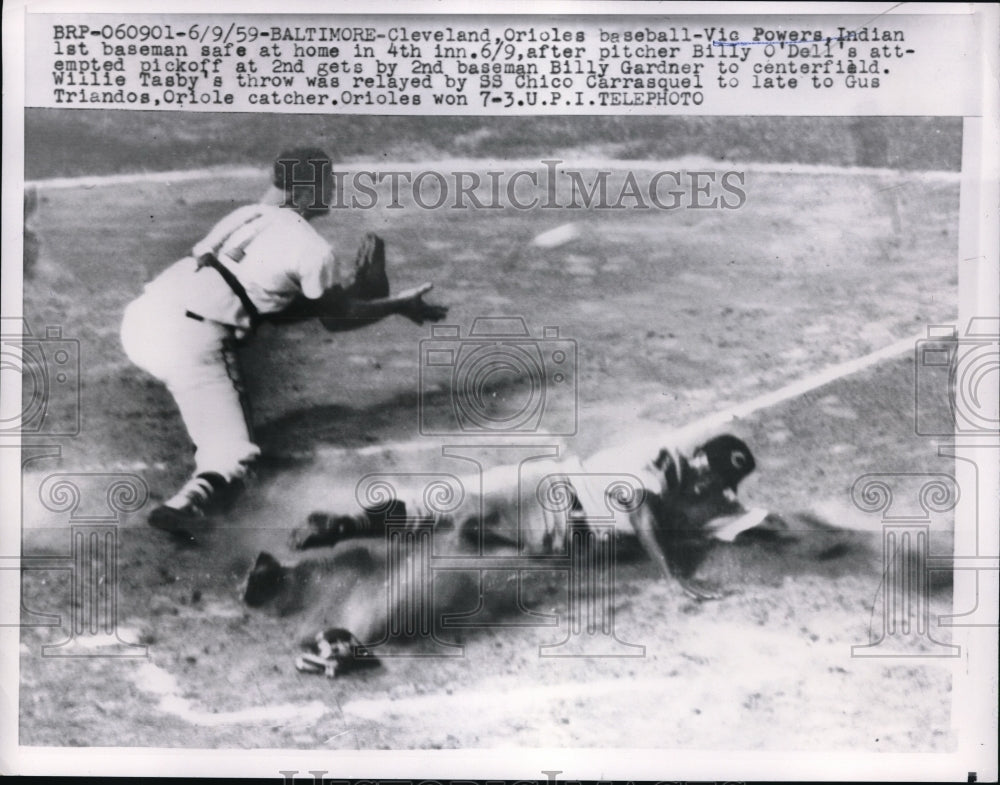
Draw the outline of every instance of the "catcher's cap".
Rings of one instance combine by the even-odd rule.
[[[729,434],[725,434],[712,438],[697,449],[705,455],[712,470],[722,479],[725,486],[735,492],[739,483],[755,470],[756,463],[752,453],[746,443],[737,437]]]
[[[295,186],[306,185],[322,182],[322,171],[327,168],[324,164],[332,164],[332,160],[326,152],[316,147],[301,147],[283,151],[276,157],[273,169],[272,184],[279,189],[288,192]]]

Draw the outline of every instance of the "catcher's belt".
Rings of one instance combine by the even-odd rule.
[[[245,288],[235,275],[213,254],[208,253],[199,257],[199,263],[206,267],[210,267],[216,270],[240,301],[250,320],[251,330],[255,330],[261,319],[260,313],[250,298]]]

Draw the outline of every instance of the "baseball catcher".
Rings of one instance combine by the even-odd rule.
[[[195,472],[177,493],[151,512],[148,521],[152,526],[190,541],[201,518],[227,509],[239,493],[261,450],[253,441],[250,413],[236,350],[265,321],[278,323],[317,318],[328,331],[354,330],[396,313],[418,324],[443,319],[448,309],[422,300],[433,284],[426,283],[391,297],[385,267],[385,247],[382,239],[370,234],[364,239],[353,270],[343,269],[330,244],[314,229],[313,222],[329,212],[334,186],[331,158],[319,148],[300,148],[282,153],[275,162],[271,186],[261,202],[238,208],[219,221],[186,255],[155,278],[125,310],[121,331],[122,346],[131,361],[164,383],[176,402],[195,451]]]

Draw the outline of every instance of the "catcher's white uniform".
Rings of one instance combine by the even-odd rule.
[[[164,383],[174,398],[195,449],[196,476],[212,472],[228,482],[241,478],[260,451],[254,441],[236,353],[237,343],[248,335],[257,316],[280,312],[299,295],[315,300],[340,280],[333,249],[297,211],[267,204],[254,204],[239,208],[223,218],[187,256],[170,266],[145,287],[144,293],[126,308],[120,337],[129,359]],[[184,499],[168,500],[167,506],[182,506]]]

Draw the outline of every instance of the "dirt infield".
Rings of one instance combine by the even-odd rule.
[[[61,614],[63,626],[34,626],[26,613],[21,656],[21,743],[176,747],[389,748],[540,746],[938,751],[950,749],[949,672],[941,663],[851,658],[851,646],[879,636],[872,609],[880,601],[879,520],[850,506],[850,486],[865,472],[946,472],[931,440],[913,435],[913,356],[887,362],[751,416],[735,426],[759,456],[759,471],[741,490],[748,503],[780,510],[823,508],[833,522],[859,529],[870,546],[821,560],[809,549],[776,563],[764,550],[720,548],[704,566],[703,574],[736,592],[717,603],[696,604],[661,582],[642,559],[624,559],[618,569],[614,622],[620,639],[645,647],[641,658],[540,658],[538,646],[561,638],[564,628],[493,628],[465,632],[461,657],[388,659],[382,669],[331,682],[295,672],[295,639],[317,622],[309,613],[279,618],[245,609],[238,600],[239,584],[260,549],[289,561],[284,537],[310,510],[335,505],[367,471],[412,472],[448,464],[438,453],[377,450],[380,444],[432,441],[420,430],[440,426],[451,405],[445,390],[418,384],[425,332],[396,319],[355,334],[329,336],[314,325],[266,327],[245,354],[260,441],[269,459],[260,483],[197,549],[179,549],[144,526],[142,510],[128,516],[118,531],[120,635],[149,647],[147,659],[41,657],[41,646],[64,640],[73,600],[66,570],[25,570],[24,603],[31,611]],[[665,431],[918,332],[923,325],[954,320],[958,184],[899,175],[794,175],[749,172],[742,210],[594,211],[554,218],[544,211],[373,210],[336,212],[321,228],[349,258],[365,229],[385,236],[396,289],[430,279],[463,331],[479,316],[524,316],[533,334],[550,325],[578,348],[573,393],[553,401],[557,413],[576,408],[580,427],[558,446],[584,455],[643,433]],[[176,258],[233,204],[253,199],[245,180],[123,184],[110,188],[41,190],[37,224],[43,248],[37,275],[25,283],[25,312],[34,326],[59,325],[65,337],[80,341],[82,432],[63,444],[62,457],[29,463],[24,480],[24,552],[31,555],[66,554],[67,518],[38,504],[38,486],[53,472],[130,472],[142,477],[155,501],[169,494],[190,468],[183,429],[167,393],[127,363],[116,338],[122,310],[146,280]],[[528,586],[535,609],[565,618],[565,584],[545,575]],[[538,248],[530,239],[572,218],[580,233],[556,248]],[[950,520],[935,520],[933,549],[948,552]],[[950,612],[950,585],[939,585],[932,596],[933,613]],[[524,381],[515,377],[495,392],[516,401]]]

